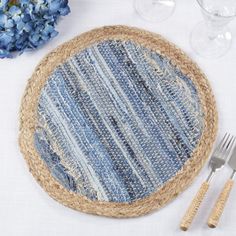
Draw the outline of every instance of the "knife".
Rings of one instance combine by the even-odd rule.
[[[225,206],[228,199],[234,183],[234,178],[236,174],[236,147],[235,147],[228,162],[228,164],[232,169],[233,171],[230,177],[226,183],[225,183],[224,187],[219,196],[216,202],[208,219],[208,223],[207,223],[210,228],[215,228],[217,225],[223,212]]]

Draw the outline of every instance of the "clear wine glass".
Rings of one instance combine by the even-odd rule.
[[[224,55],[229,49],[231,44],[232,38],[231,32],[228,27],[228,23],[236,16],[236,0],[197,0],[197,1],[201,8],[204,18],[204,22],[199,23],[193,30],[190,38],[190,42],[192,47],[197,54],[206,58],[216,58]]]
[[[174,12],[175,6],[175,0],[135,0],[134,2],[134,6],[139,15],[146,20],[154,22],[159,22],[164,20],[168,18]]]

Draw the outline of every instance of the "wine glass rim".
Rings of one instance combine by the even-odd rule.
[[[202,0],[197,0],[198,3],[202,9],[203,10],[208,13],[211,14],[212,14],[212,12],[208,10],[204,7],[203,2]],[[225,18],[231,18],[236,16],[236,12],[235,10],[235,14],[229,15],[225,16],[227,15],[220,15],[220,17]]]

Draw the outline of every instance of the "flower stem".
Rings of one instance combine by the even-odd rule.
[[[19,1],[20,0],[10,0],[9,3],[10,6],[17,5],[18,5]]]

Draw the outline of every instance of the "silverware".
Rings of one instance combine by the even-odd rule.
[[[236,172],[236,147],[235,147],[230,158],[228,162],[228,164],[233,170],[233,171],[230,177],[226,183],[225,183],[224,187],[221,192],[213,208],[208,220],[208,226],[212,228],[215,228],[217,225],[219,221],[224,209],[229,196],[234,183],[234,179]]]
[[[192,201],[183,218],[180,224],[180,228],[184,231],[188,230],[205,196],[208,190],[211,181],[213,177],[216,172],[217,171],[223,167],[234,145],[235,139],[235,137],[230,134],[226,133],[212,155],[211,159],[209,163],[210,167],[211,167],[211,171],[209,175],[206,180],[202,184],[199,190]]]

